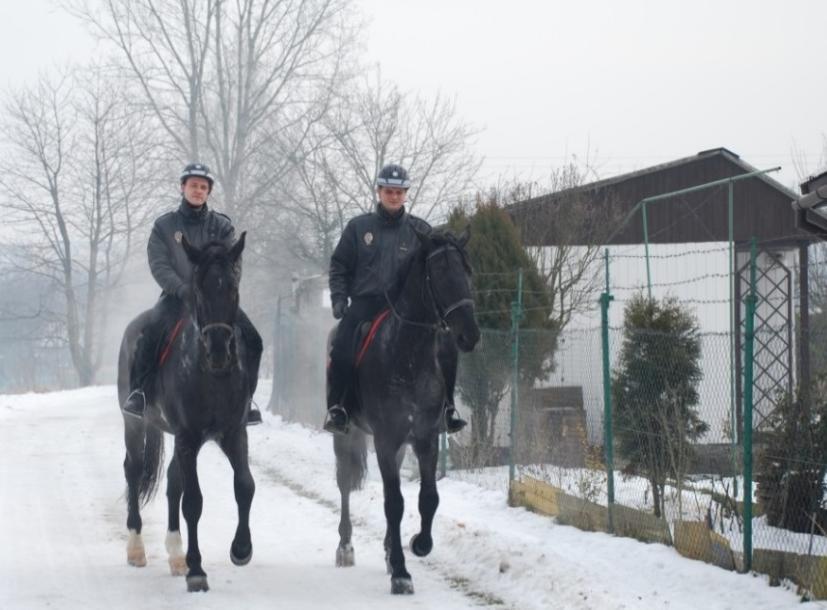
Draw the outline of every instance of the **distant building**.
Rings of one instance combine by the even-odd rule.
[[[797,376],[796,306],[802,287],[798,269],[807,265],[807,246],[817,238],[797,227],[791,203],[798,196],[766,174],[732,181],[727,180],[758,171],[727,148],[716,148],[663,164],[516,203],[508,208],[526,244],[538,250],[595,245],[608,249],[610,259],[611,327],[617,329],[622,324],[623,304],[636,292],[647,290],[647,265],[643,243],[648,242],[648,273],[653,297],[673,296],[694,309],[704,332],[700,415],[711,425],[705,442],[725,442],[740,425],[742,387],[743,297],[749,285],[749,247],[754,237],[758,245],[758,293],[755,397],[757,411],[755,425],[759,429],[774,407],[778,391],[791,391]],[[601,378],[599,319],[596,300],[594,310],[575,318],[562,336],[554,373],[545,385],[556,387],[581,385],[591,442],[599,440],[603,406]],[[688,191],[646,203],[644,212],[643,200],[678,191]],[[612,332],[613,351],[617,351],[622,334]],[[696,191],[692,188],[722,180],[716,187]]]

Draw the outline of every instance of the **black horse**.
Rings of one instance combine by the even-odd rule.
[[[418,556],[426,556],[433,548],[431,528],[439,500],[436,482],[439,436],[446,390],[440,355],[443,350],[472,350],[480,337],[470,292],[470,268],[463,248],[468,239],[467,230],[459,239],[448,233],[417,234],[422,245],[407,267],[401,268],[396,288],[388,295],[389,313],[374,332],[373,341],[360,355],[353,391],[349,393],[349,409],[354,425],[346,435],[335,435],[334,442],[337,464],[337,482],[341,495],[340,540],[336,555],[336,566],[354,566],[354,553],[351,540],[352,528],[349,510],[349,493],[360,486],[366,471],[366,433],[372,433],[384,487],[384,506],[387,524],[385,542],[386,560],[393,594],[413,594],[412,578],[406,569],[400,531],[404,502],[400,487],[400,467],[406,442],[411,444],[419,463],[420,475],[419,510],[421,518],[421,531],[410,540],[411,551]]]
[[[231,560],[237,565],[245,565],[253,555],[248,516],[256,485],[249,469],[246,418],[254,380],[242,364],[245,360],[244,345],[235,322],[239,306],[240,257],[246,240],[243,234],[230,249],[221,243],[212,243],[199,250],[183,239],[182,244],[193,267],[191,289],[192,299],[161,356],[162,366],[146,389],[147,407],[144,420],[124,415],[126,453],[124,469],[128,487],[127,491],[129,540],[127,550],[128,564],[142,567],[147,562],[141,535],[142,523],[139,508],[153,497],[163,466],[163,431],[174,435],[174,455],[167,469],[168,526],[166,545],[172,575],[186,574],[188,591],[207,591],[208,586],[198,545],[198,525],[203,503],[196,467],[199,450],[207,440],[214,439],[227,456],[234,471],[235,496],[238,507],[238,525],[230,550]],[[148,310],[128,324],[120,347],[118,385],[119,403],[123,404],[129,392],[129,373],[136,340],[151,314]],[[179,516],[182,508],[187,525],[188,546],[185,558],[182,549]]]

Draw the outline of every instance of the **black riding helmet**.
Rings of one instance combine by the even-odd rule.
[[[410,188],[410,182],[407,170],[401,166],[396,164],[390,164],[383,167],[377,176],[376,187],[386,187],[407,189]]]
[[[198,162],[186,165],[181,174],[180,179],[180,183],[183,185],[190,177],[197,177],[206,179],[209,184],[209,191],[211,192],[214,183],[214,179],[208,166]]]

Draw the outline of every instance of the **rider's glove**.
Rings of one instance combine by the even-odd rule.
[[[190,287],[188,284],[184,283],[177,289],[175,294],[179,299],[185,303],[189,302],[191,294]]]
[[[344,299],[340,299],[335,301],[332,305],[332,309],[333,317],[338,320],[344,316],[347,309],[347,301]]]

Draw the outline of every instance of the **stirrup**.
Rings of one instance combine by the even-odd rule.
[[[338,405],[334,405],[327,410],[323,427],[324,430],[335,434],[346,434],[349,430],[349,417],[345,409]]]
[[[456,433],[462,430],[467,425],[467,421],[458,416],[455,406],[446,403],[444,417],[445,428],[447,433],[450,434]]]
[[[247,426],[252,426],[259,425],[263,423],[261,411],[258,408],[254,401],[251,401],[250,407],[248,411],[246,423]]]
[[[142,420],[146,409],[146,397],[144,391],[139,388],[130,392],[122,407],[122,412],[127,415]],[[138,408],[137,405],[131,404],[133,397],[140,397],[142,405]]]

